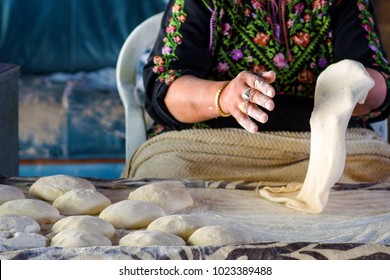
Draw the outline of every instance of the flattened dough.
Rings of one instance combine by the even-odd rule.
[[[245,232],[238,230],[234,228],[222,226],[205,226],[197,230],[189,237],[188,242],[189,245],[203,246],[214,245],[222,245],[243,244],[248,244],[253,242],[252,238]]]
[[[11,247],[15,249],[25,249],[32,248],[47,247],[47,242],[48,242],[47,238],[42,235],[35,233],[16,232],[16,233],[9,232],[3,231],[5,232],[0,232],[0,245],[10,246]]]
[[[179,182],[167,181],[148,184],[140,187],[129,194],[128,199],[133,200],[141,200],[150,202],[157,205],[166,211],[170,213],[174,212],[179,211],[186,208],[192,207],[194,203],[193,199],[183,184]]]
[[[339,62],[331,65],[318,77],[315,91],[314,106],[310,121],[311,131],[310,157],[308,170],[303,184],[301,183],[290,183],[286,187],[278,188],[264,188],[259,191],[260,195],[269,200],[277,202],[285,203],[287,207],[310,213],[318,213],[322,212],[327,203],[330,190],[340,178],[344,170],[346,157],[345,144],[345,135],[348,123],[353,110],[358,103],[363,103],[370,89],[374,86],[374,82],[369,75],[362,64],[352,60],[343,60]]]
[[[8,201],[19,199],[24,199],[25,197],[24,193],[20,190],[17,188],[13,186],[5,185],[0,184],[0,205]]]
[[[77,230],[81,230],[90,231],[94,232],[99,233],[109,238],[113,237],[115,234],[115,229],[112,224],[104,220],[94,216],[84,215],[80,216],[70,216],[62,219],[58,221],[53,225],[51,229],[53,233],[57,233],[61,231],[72,229]]]
[[[38,222],[40,225],[45,224],[49,224],[54,223],[61,218],[59,212],[56,208],[49,204],[45,202],[39,200],[31,199],[20,199],[16,200],[12,200],[0,205],[0,214],[13,214],[22,216],[26,216],[31,218]]]
[[[52,202],[65,193],[73,189],[89,189],[96,190],[93,184],[85,179],[67,175],[59,175],[47,176],[39,178],[36,182],[32,184],[29,190],[30,195],[40,198],[44,200]]]
[[[133,229],[145,228],[153,221],[158,218],[166,214],[164,210],[156,205],[145,201],[128,200],[124,200],[113,204],[109,206],[100,213],[99,218],[100,218],[109,222],[116,228]]]
[[[139,230],[130,233],[123,237],[119,241],[119,246],[129,246],[134,247],[141,246],[139,247],[152,246],[182,246],[186,245],[185,241],[180,237],[170,233],[158,231],[148,230]]]
[[[4,214],[0,215],[0,231],[18,232],[31,233],[39,233],[41,229],[40,225],[33,219],[29,217],[16,215],[12,214]]]
[[[179,236],[185,240],[187,240],[192,234],[194,232],[198,229],[206,225],[203,219],[197,216],[191,215],[184,215],[178,214],[176,215],[164,216],[153,221],[147,228],[149,230],[156,230],[165,232],[173,234]]]
[[[81,230],[68,229],[68,230],[61,231],[52,238],[50,246],[55,247],[81,247],[102,246],[112,246],[112,241],[100,233]]]
[[[53,202],[53,206],[59,210],[61,214],[66,215],[95,215],[99,214],[102,210],[111,205],[111,201],[105,196],[97,191],[89,189],[74,189],[67,192],[59,197]]]

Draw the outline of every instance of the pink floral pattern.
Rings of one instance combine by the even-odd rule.
[[[179,76],[180,76],[179,72],[169,67],[172,61],[178,59],[175,53],[177,46],[182,44],[182,36],[179,31],[181,24],[186,23],[187,15],[184,11],[184,4],[185,0],[176,0],[174,5],[172,7],[172,16],[169,20],[169,25],[165,28],[166,36],[163,40],[164,42],[164,46],[161,51],[161,56],[155,56],[153,62],[154,60],[154,65],[153,70],[158,76],[160,81],[165,83],[169,85]]]
[[[272,31],[274,27],[272,18],[267,7],[268,0],[200,0],[212,11],[212,23],[210,52],[215,62],[215,66],[211,71],[209,79],[222,80],[228,80],[233,78],[241,71],[249,69],[256,73],[272,70],[277,73],[278,81],[274,86],[278,94],[284,94],[313,97],[315,82],[318,76],[333,60],[333,35],[330,29],[330,9],[335,0],[286,0],[286,37],[281,41],[275,38]],[[171,67],[171,63],[179,59],[175,53],[176,49],[185,39],[180,32],[181,25],[186,23],[187,15],[184,10],[185,0],[176,0],[172,8],[172,16],[166,29],[166,35],[163,40],[164,44],[159,55],[154,57],[154,66],[153,70],[158,76],[159,80],[169,86],[176,78],[180,76],[180,72]],[[379,40],[373,26],[374,22],[372,15],[368,10],[368,0],[356,0],[359,11],[362,28],[367,32],[368,46],[373,51],[373,57],[377,64],[384,69],[388,69],[388,63],[383,55]],[[381,113],[377,111],[362,117],[362,119],[369,119],[377,116]],[[386,77],[390,89],[390,80],[386,73],[382,74]],[[213,6],[208,6],[210,1]]]

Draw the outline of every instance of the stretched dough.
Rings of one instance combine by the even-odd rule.
[[[53,225],[51,230],[53,233],[57,233],[61,231],[72,229],[77,230],[81,230],[90,231],[102,234],[108,238],[114,237],[115,233],[115,228],[108,222],[104,220],[94,216],[84,215],[79,216],[70,216],[62,219],[58,221]]]
[[[26,216],[31,218],[38,222],[40,225],[45,224],[49,224],[54,223],[60,219],[61,217],[59,212],[56,208],[49,204],[45,202],[39,200],[31,199],[19,199],[17,200],[12,200],[0,205],[0,214],[13,214],[22,216]]]
[[[291,183],[286,186],[281,188],[263,188],[258,192],[261,196],[272,201],[283,203],[288,207],[298,210],[310,213],[318,213],[322,212],[327,203],[329,195],[329,191],[340,178],[344,170],[346,157],[345,144],[345,135],[348,123],[354,109],[357,103],[363,104],[369,90],[374,86],[374,82],[369,75],[362,64],[352,60],[344,60],[337,63],[330,65],[318,78],[315,91],[314,106],[310,121],[311,133],[310,156],[308,170],[305,179],[303,183]]]
[[[165,215],[165,211],[161,208],[151,203],[143,201],[127,200],[122,200],[107,207],[100,213],[99,218],[100,218],[109,222],[116,228],[133,229],[137,229],[147,227],[151,222],[160,217]]]
[[[102,210],[111,205],[111,201],[105,196],[97,191],[89,189],[74,189],[67,192],[59,197],[53,202],[53,206],[58,209],[61,214],[70,216],[71,215],[95,215],[99,214]]]
[[[119,246],[129,246],[134,247],[143,246],[141,247],[148,246],[182,246],[186,245],[184,240],[178,236],[170,233],[160,231],[146,230],[139,230],[130,233],[123,237],[119,241]]]
[[[60,175],[47,176],[39,178],[36,182],[32,184],[29,190],[29,194],[38,198],[48,201],[52,202],[65,193],[73,189],[89,189],[96,190],[93,184],[86,180],[82,178],[59,174]]]
[[[23,192],[17,188],[12,186],[0,184],[0,205],[8,201],[14,200],[17,199],[24,199],[25,197]]]
[[[159,206],[166,211],[171,213],[182,210],[186,208],[192,207],[194,203],[193,199],[189,193],[186,188],[182,183],[178,182],[163,181],[163,182],[152,183],[141,187],[133,191],[129,194],[128,199],[133,200],[140,200],[149,202]]]

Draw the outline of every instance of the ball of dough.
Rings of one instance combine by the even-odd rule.
[[[102,246],[112,246],[110,239],[99,233],[82,230],[69,229],[67,230],[61,231],[52,238],[50,246],[55,247],[81,247]]]
[[[15,187],[7,185],[1,185],[0,183],[0,205],[8,201],[19,199],[24,199],[25,197],[24,193],[19,189]]]
[[[13,248],[16,249],[24,249],[33,248],[46,247],[47,245],[47,238],[39,234],[35,233],[15,232],[17,233],[7,232],[5,231],[0,233],[0,245],[8,246]]]
[[[26,216],[31,218],[38,222],[40,225],[45,224],[49,224],[54,223],[61,218],[59,212],[56,208],[49,204],[45,202],[39,200],[31,199],[20,199],[16,200],[12,200],[0,205],[0,214],[13,214],[22,216]]]
[[[30,195],[52,202],[65,193],[73,189],[89,189],[96,190],[93,184],[86,180],[81,178],[60,174],[62,175],[56,175],[43,177],[39,178],[36,182],[32,184],[29,190]]]
[[[103,219],[111,223],[114,227],[118,228],[131,229],[135,229],[147,227],[151,222],[160,217],[165,215],[165,211],[159,207],[153,204],[143,201],[127,200],[123,200],[109,206],[100,213],[99,218]]]
[[[74,189],[67,192],[58,198],[53,202],[53,206],[59,210],[61,214],[66,215],[95,215],[99,214],[102,210],[111,204],[110,200],[102,194],[95,190],[87,189]]]
[[[76,230],[84,230],[99,233],[109,238],[113,237],[115,233],[115,228],[108,222],[104,220],[94,216],[83,215],[81,216],[70,216],[62,219],[58,221],[53,225],[51,229],[53,233],[57,233],[61,231],[72,229]]]
[[[0,231],[18,232],[33,233],[39,233],[41,229],[39,224],[33,219],[29,217],[16,215],[12,214],[4,214],[0,215]]]
[[[194,203],[193,199],[186,188],[183,184],[179,182],[169,181],[159,182],[146,185],[140,187],[133,191],[129,194],[128,199],[133,200],[141,200],[150,202],[157,205],[163,209],[168,212],[173,212],[181,210],[187,208],[192,207]]]
[[[234,228],[221,226],[206,226],[197,230],[189,237],[188,241],[189,245],[205,246],[210,245],[222,245],[243,244],[247,244],[253,242],[252,238],[246,233],[238,230]]]
[[[191,215],[184,215],[178,214],[176,215],[164,216],[153,221],[147,228],[149,230],[154,230],[161,231],[173,234],[179,236],[185,240],[186,240],[191,236],[193,232],[205,225],[204,221],[199,217]]]
[[[178,236],[168,233],[159,231],[143,230],[139,230],[130,233],[123,237],[119,241],[119,246],[129,246],[134,247],[141,246],[139,247],[148,246],[182,246],[186,245],[184,240]]]

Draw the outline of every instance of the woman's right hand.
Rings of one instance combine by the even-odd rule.
[[[247,71],[243,71],[234,78],[222,92],[219,101],[220,107],[223,112],[231,114],[243,128],[252,133],[258,132],[258,126],[251,118],[256,120],[261,123],[264,123],[268,121],[268,114],[260,108],[264,108],[269,111],[273,110],[275,106],[273,99],[272,99],[275,95],[275,91],[271,84],[276,78],[276,73],[272,71],[264,72],[260,75]]]

